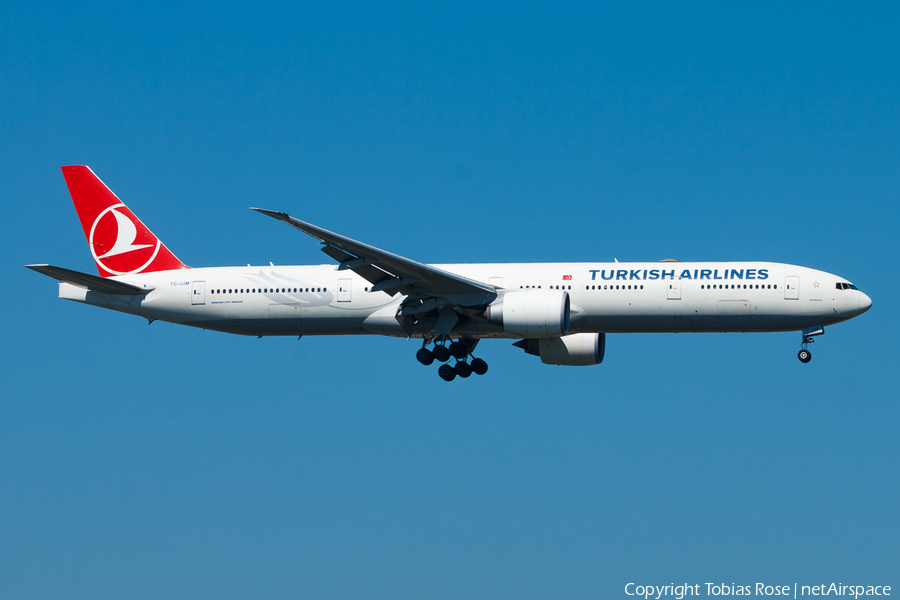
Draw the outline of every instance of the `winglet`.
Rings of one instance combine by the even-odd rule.
[[[279,220],[288,222],[292,219],[289,214],[283,212],[264,209],[254,207],[250,207],[250,210],[252,210],[271,217]]]

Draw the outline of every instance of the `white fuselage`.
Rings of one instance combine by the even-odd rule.
[[[570,333],[793,331],[845,321],[867,310],[872,300],[856,289],[840,289],[845,279],[822,271],[786,264],[764,262],[654,263],[566,263],[433,265],[440,269],[494,286],[499,292],[536,288],[567,290],[571,301]],[[334,265],[195,268],[121,276],[113,279],[153,290],[145,295],[127,296],[93,292],[67,283],[60,283],[60,297],[164,321],[243,335],[316,335],[375,334],[408,337],[395,318],[403,296],[369,291],[372,284],[349,270],[338,271]],[[454,337],[489,338],[517,338],[500,327],[473,318],[454,329]],[[416,331],[413,337],[430,337],[428,331]]]

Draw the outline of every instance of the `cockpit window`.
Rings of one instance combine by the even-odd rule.
[[[858,290],[858,288],[854,285],[849,283],[839,282],[837,283],[836,284],[836,289],[847,290]]]

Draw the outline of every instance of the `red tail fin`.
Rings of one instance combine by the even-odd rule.
[[[61,166],[64,176],[100,275],[104,277],[117,275],[189,268],[176,258],[156,236],[139,220],[86,165]]]

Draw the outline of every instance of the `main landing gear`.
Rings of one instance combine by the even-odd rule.
[[[811,352],[807,349],[807,345],[814,342],[813,336],[824,335],[824,327],[820,326],[815,327],[805,328],[802,331],[802,348],[798,353],[798,357],[801,362],[805,364],[810,362],[812,357]]]
[[[467,362],[479,340],[459,340],[446,345],[448,339],[443,338],[436,341],[432,340],[425,340],[421,349],[417,351],[416,356],[417,360],[424,365],[430,365],[436,360],[443,363],[438,369],[439,376],[444,380],[449,382],[457,377],[466,378],[472,374],[483,375],[488,371],[488,364],[482,359],[472,357],[471,362]],[[427,346],[433,341],[435,345],[433,350],[429,350]],[[452,367],[448,362],[451,358],[455,359],[455,363]]]

